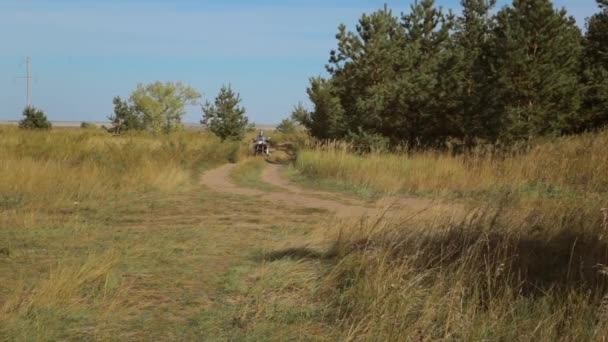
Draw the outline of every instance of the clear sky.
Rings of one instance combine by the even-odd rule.
[[[250,118],[257,123],[276,123],[287,116],[293,106],[300,101],[306,103],[306,88],[309,77],[323,75],[329,52],[335,45],[335,35],[338,24],[345,22],[351,29],[362,13],[381,8],[385,2],[396,12],[407,11],[413,0],[172,0],[0,0],[0,120],[17,120],[25,103],[25,80],[17,78],[25,75],[25,56],[32,56],[32,104],[46,111],[51,120],[88,121],[104,121],[112,111],[112,99],[116,94],[126,98],[137,84],[157,81],[181,81],[203,92],[206,99],[213,99],[222,84],[229,83],[240,93]],[[584,28],[584,19],[597,11],[595,0],[554,0],[557,6],[566,8]],[[185,122],[199,122],[201,115],[200,107],[192,107],[185,118]],[[437,0],[438,5],[459,11],[459,0]],[[510,0],[500,0],[502,6]]]

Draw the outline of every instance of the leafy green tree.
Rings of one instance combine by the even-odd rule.
[[[568,16],[565,10],[555,10],[550,0],[514,0],[512,7],[505,8],[498,12],[492,45],[492,62],[495,73],[494,95],[498,101],[497,109],[501,119],[501,136],[506,141],[520,140],[543,135],[557,135],[570,132],[578,123],[578,112],[580,105],[580,96],[578,75],[581,52],[581,34],[573,18]]]
[[[118,96],[113,98],[114,109],[114,113],[108,117],[112,124],[111,132],[118,134],[132,130],[144,130],[144,118],[142,113],[137,110],[134,106],[124,101]]]
[[[250,127],[248,119],[246,115],[246,109],[240,105],[241,101],[239,94],[234,92],[230,86],[222,86],[220,91],[213,104],[207,102],[202,106],[203,116],[201,123],[207,126],[208,129],[223,140],[238,140],[242,139],[245,133]]]
[[[23,114],[24,118],[19,122],[19,127],[25,129],[52,129],[52,124],[48,120],[44,112],[35,108],[31,106],[29,106],[24,109]]]
[[[581,111],[583,116],[579,131],[590,130],[605,127],[608,123],[608,0],[597,0],[600,7],[600,12],[588,19],[584,45],[583,67],[581,80],[583,88],[583,101]]]
[[[186,105],[196,105],[201,97],[201,94],[191,87],[185,85],[180,82],[175,83],[171,82],[161,83],[163,82],[157,82],[145,85],[140,84],[130,97],[130,101],[138,112],[142,114],[143,122],[143,126],[148,130],[155,133],[162,132],[168,133],[182,127],[181,120],[186,112]]]

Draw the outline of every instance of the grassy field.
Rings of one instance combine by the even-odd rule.
[[[505,154],[484,150],[453,156],[449,153],[429,151],[394,154],[386,153],[378,153],[362,156],[349,153],[347,145],[334,145],[301,151],[294,168],[302,175],[317,181],[331,181],[336,184],[365,191],[388,194],[441,195],[468,197],[476,197],[480,195],[492,195],[506,191],[519,194],[552,196],[557,197],[600,194],[608,192],[608,173],[606,169],[608,158],[606,151],[608,144],[608,130],[598,134],[590,134],[574,137],[558,139],[554,142],[541,144],[524,153]]]
[[[425,221],[398,221],[386,219],[366,224],[343,224],[322,232],[323,239],[335,243],[325,252],[334,257],[334,263],[321,281],[345,339],[382,341],[407,339],[418,341],[453,340],[482,341],[486,340],[573,341],[605,340],[608,329],[608,300],[603,299],[607,286],[608,246],[606,236],[608,229],[608,153],[608,131],[561,139],[541,144],[525,152],[514,154],[473,153],[455,156],[438,152],[417,152],[406,154],[375,154],[364,156],[350,154],[344,146],[329,146],[301,152],[294,167],[298,175],[320,184],[325,183],[358,191],[455,199],[468,204],[464,218],[440,217]]]
[[[308,295],[307,289],[283,287],[312,266],[278,260],[269,266],[263,257],[267,250],[279,248],[285,240],[301,240],[321,218],[313,213],[280,207],[260,208],[254,199],[211,193],[198,183],[202,170],[227,162],[235,148],[203,133],[186,132],[168,137],[132,136],[117,137],[94,130],[55,130],[48,132],[23,131],[2,126],[0,133],[0,341],[90,340],[260,340],[272,335],[275,340],[304,336],[314,336],[324,329],[321,321],[297,318],[311,316],[314,309],[296,305]],[[269,305],[259,314],[261,304]]]
[[[414,202],[418,196],[453,200],[464,211],[454,216],[420,214],[403,204],[403,215],[336,220],[325,212],[269,202],[261,206],[257,198],[212,192],[199,182],[202,171],[232,160],[240,160],[231,176],[239,186],[266,191],[282,191],[259,181],[265,161],[245,157],[247,144],[224,143],[202,132],[184,132],[169,136],[114,136],[95,130],[60,130],[35,132],[0,126],[0,341],[77,340],[143,340],[278,341],[290,340],[453,341],[584,341],[608,339],[608,301],[603,299],[608,286],[608,219],[607,204],[608,168],[608,132],[555,140],[520,154],[504,155],[484,153],[456,156],[435,152],[357,156],[340,147],[302,150],[292,168],[301,184],[363,194],[404,196]],[[302,139],[285,136],[282,141]]]

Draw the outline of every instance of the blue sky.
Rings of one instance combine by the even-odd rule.
[[[127,97],[137,84],[157,81],[181,81],[203,92],[206,99],[213,99],[223,83],[230,84],[240,93],[250,118],[257,123],[275,123],[287,116],[293,106],[300,101],[306,103],[306,88],[309,77],[323,75],[329,52],[335,45],[334,35],[339,22],[352,28],[362,13],[381,8],[385,2],[396,12],[407,11],[413,0],[390,1],[360,0],[166,0],[0,0],[0,120],[17,120],[25,103],[25,80],[17,79],[25,74],[25,56],[32,56],[32,100],[34,105],[46,111],[51,120],[102,121],[112,112],[112,98],[116,95]],[[555,5],[567,8],[582,28],[585,18],[598,11],[594,0],[555,0]],[[201,116],[200,107],[191,107],[183,121],[198,122]],[[459,0],[436,0],[439,5],[458,11]],[[510,1],[501,0],[501,6]]]

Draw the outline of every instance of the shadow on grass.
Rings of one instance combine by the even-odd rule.
[[[310,248],[306,247],[291,247],[293,248],[288,248],[274,251],[267,253],[262,256],[262,260],[269,261],[274,261],[286,259],[295,260],[301,260],[330,259],[334,257],[336,253],[328,253],[320,252]]]
[[[515,222],[507,211],[497,211],[479,212],[463,222],[444,225],[432,225],[424,228],[390,224],[370,234],[343,234],[326,255],[334,255],[339,261],[353,254],[362,256],[359,260],[381,260],[392,267],[398,267],[405,264],[421,273],[440,269],[444,276],[451,273],[464,275],[472,281],[471,285],[480,288],[508,285],[519,290],[520,295],[535,296],[550,290],[585,291],[602,294],[608,289],[607,267],[608,263],[608,240],[604,236],[606,232],[601,228],[599,217],[592,215],[596,210],[585,210],[578,208],[560,208],[561,212],[556,211],[539,214],[533,211],[521,222]]]

